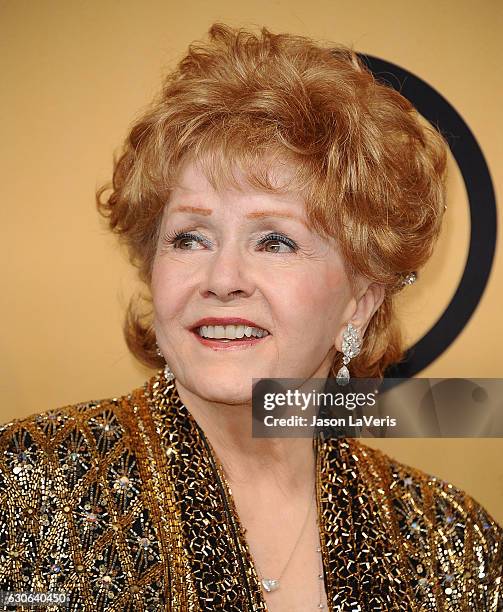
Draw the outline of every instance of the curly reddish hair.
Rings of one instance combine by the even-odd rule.
[[[174,71],[167,75],[159,94],[132,127],[114,167],[112,184],[100,187],[96,196],[99,211],[106,217],[110,228],[127,246],[131,262],[137,266],[141,280],[149,287],[162,213],[182,164],[189,159],[200,162],[213,185],[235,183],[236,169],[244,173],[251,185],[263,190],[278,191],[267,170],[275,163],[288,163],[295,175],[290,186],[303,194],[309,223],[320,235],[337,239],[352,284],[358,274],[384,286],[385,298],[368,325],[360,354],[352,360],[352,375],[381,378],[386,367],[403,359],[404,349],[393,301],[407,274],[420,269],[429,258],[440,231],[444,211],[447,147],[441,135],[421,118],[410,102],[395,90],[377,81],[352,49],[341,45],[321,45],[306,37],[272,33],[264,28],[258,33],[214,23],[207,42],[192,44]],[[139,360],[151,367],[162,367],[164,360],[157,354],[152,319],[152,301],[149,293],[131,298],[123,327],[128,347]],[[341,353],[336,354],[330,375],[335,375],[341,364]]]

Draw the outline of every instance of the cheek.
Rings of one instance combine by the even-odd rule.
[[[296,279],[293,278],[282,287],[282,302],[284,306],[285,312],[290,312],[292,320],[302,327],[309,323],[310,329],[337,325],[350,297],[350,290],[348,281],[344,271],[335,266],[329,267],[324,267]]]
[[[163,265],[163,261],[156,261],[153,266],[150,287],[151,294],[153,299],[154,310],[157,317],[162,320],[169,318],[176,313],[178,306],[182,299],[182,294],[184,286],[186,286],[186,276],[183,281],[183,275],[177,274],[176,270],[171,266]]]
[[[344,275],[335,270],[327,270],[324,265],[322,269],[312,270],[310,274],[299,274],[298,270],[293,275],[285,275],[270,287],[266,299],[270,305],[280,344],[288,347],[289,355],[303,355],[312,360],[320,354],[325,354],[333,344],[346,302],[346,292],[344,284]]]
[[[162,271],[160,264],[154,261],[151,278],[150,289],[152,296],[154,304],[157,310],[164,300],[164,295],[166,291],[166,283],[162,282],[165,277]]]

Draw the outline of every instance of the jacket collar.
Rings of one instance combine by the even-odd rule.
[[[231,492],[225,480],[219,460],[204,433],[180,399],[174,382],[168,382],[160,372],[145,385],[145,411],[138,415],[150,446],[149,450],[151,475],[155,482],[164,532],[168,547],[172,599],[181,602],[183,610],[212,609],[258,611],[267,609],[258,575],[239,519]],[[359,610],[374,609],[374,603],[386,602],[390,609],[404,609],[397,603],[407,600],[406,585],[399,578],[404,573],[391,532],[392,510],[385,494],[386,483],[382,472],[362,445],[350,439],[323,438],[318,435],[314,442],[317,464],[317,504],[325,586],[330,609]]]

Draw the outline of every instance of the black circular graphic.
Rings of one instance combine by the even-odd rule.
[[[426,82],[399,66],[372,56],[360,54],[358,55],[378,80],[394,88],[411,102],[419,112],[447,141],[452,154],[458,165],[464,181],[468,197],[470,218],[470,244],[464,272],[450,303],[437,321],[421,339],[407,351],[404,361],[389,367],[385,373],[385,378],[406,378],[413,377],[431,363],[448,348],[472,316],[485,289],[492,266],[497,236],[497,215],[495,193],[486,161],[474,135],[459,114],[446,99]]]

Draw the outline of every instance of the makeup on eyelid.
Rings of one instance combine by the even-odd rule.
[[[211,242],[205,237],[191,231],[176,231],[168,232],[162,237],[163,244],[173,246],[180,240],[191,240],[205,245],[206,246],[211,247]],[[255,241],[256,247],[262,246],[268,242],[275,242],[283,244],[292,249],[292,250],[288,252],[294,253],[299,250],[299,246],[292,239],[281,233],[274,232],[266,234],[266,235]],[[196,250],[194,249],[180,249],[183,250]],[[280,255],[282,253],[277,251]]]

